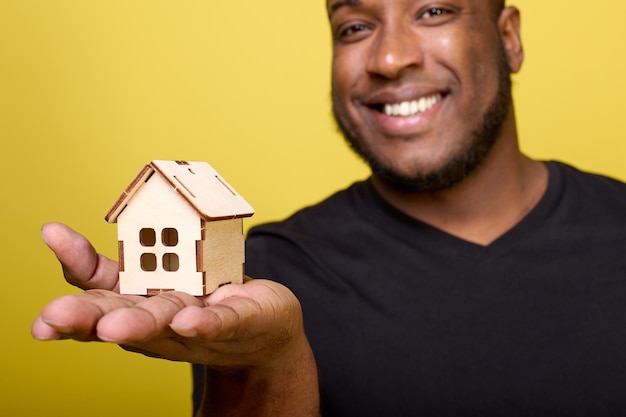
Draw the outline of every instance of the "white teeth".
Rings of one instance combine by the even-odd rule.
[[[404,117],[427,111],[440,101],[442,98],[441,94],[437,94],[429,97],[423,97],[417,100],[407,101],[401,102],[401,103],[385,104],[383,110],[386,115],[396,117]]]

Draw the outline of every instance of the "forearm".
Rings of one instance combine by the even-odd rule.
[[[195,417],[209,417],[241,416],[258,417],[264,416],[313,417],[320,416],[319,407],[319,390],[316,365],[313,354],[305,337],[288,353],[267,366],[234,369],[215,367],[205,367],[204,398]]]

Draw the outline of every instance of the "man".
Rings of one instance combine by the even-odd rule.
[[[117,264],[97,254],[84,238],[62,224],[46,224],[41,235],[62,262],[67,281],[89,291],[51,301],[33,325],[32,334],[39,339],[67,338],[113,342],[145,355],[194,362],[203,396],[197,415],[363,416],[404,415],[620,415],[626,407],[626,356],[625,305],[626,185],[610,179],[585,174],[562,164],[536,162],[519,153],[509,77],[523,62],[518,10],[495,0],[449,0],[443,3],[402,0],[327,0],[334,44],[332,93],[334,114],[349,143],[371,166],[373,176],[284,221],[252,229],[247,242],[247,273],[258,280],[223,287],[204,299],[173,292],[150,298],[117,295]]]

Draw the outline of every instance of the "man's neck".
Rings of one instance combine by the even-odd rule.
[[[544,194],[547,186],[548,174],[546,166],[521,154],[515,144],[498,143],[483,163],[465,180],[449,189],[434,193],[409,193],[395,190],[374,176],[373,182],[376,189],[383,198],[402,212],[441,230],[449,234],[476,244],[487,246],[520,222],[536,205]]]

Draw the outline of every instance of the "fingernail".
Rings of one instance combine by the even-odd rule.
[[[40,235],[45,244],[47,245],[48,243],[46,239],[44,231],[47,225],[48,224],[43,224],[40,230]]]
[[[178,334],[185,337],[197,337],[197,331],[193,328],[186,327],[172,323],[169,325],[172,330]]]
[[[98,334],[97,336],[99,340],[103,341],[104,342],[110,343],[121,344],[125,342],[121,340],[118,340],[105,336]]]
[[[61,340],[62,338],[63,337],[59,334],[53,334],[55,335],[47,336],[33,336],[33,337],[35,340],[44,342],[49,341]]]
[[[74,333],[75,332],[74,328],[68,325],[57,323],[47,320],[42,320],[48,325],[53,328],[58,332],[62,334],[70,335]]]

